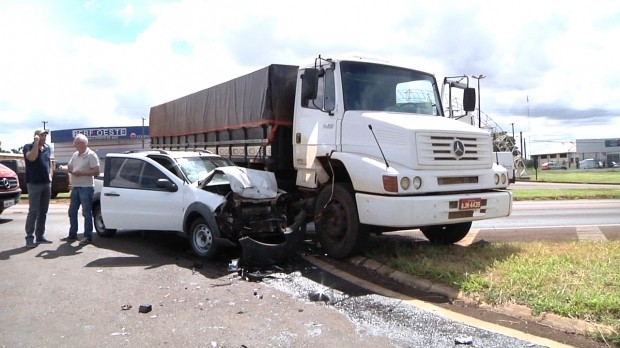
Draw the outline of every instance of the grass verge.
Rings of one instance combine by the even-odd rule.
[[[541,182],[572,183],[585,183],[608,184],[620,184],[620,171],[616,170],[610,170],[598,169],[596,170],[567,170],[539,171],[536,173],[531,169],[529,175],[530,181]]]
[[[617,269],[620,264],[620,241],[598,242],[576,242],[554,243],[550,242],[476,243],[466,247],[456,245],[442,246],[416,242],[404,242],[398,239],[382,239],[366,249],[366,257],[376,260],[393,268],[409,274],[458,288],[471,297],[492,305],[511,304],[520,304],[532,309],[533,313],[550,312],[566,317],[580,319],[613,327],[615,334],[598,334],[596,338],[620,346],[620,276]]]
[[[620,199],[620,187],[617,189],[568,189],[564,190],[552,189],[526,189],[512,190],[514,201],[533,200],[563,200],[586,199]]]

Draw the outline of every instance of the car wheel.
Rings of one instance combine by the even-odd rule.
[[[211,259],[217,254],[217,237],[213,230],[209,226],[204,218],[200,217],[200,218],[195,219],[191,225],[189,235],[191,247],[196,255],[207,259]]]
[[[101,211],[101,207],[100,204],[97,204],[93,206],[93,214],[94,226],[96,231],[99,236],[104,237],[111,237],[116,233],[116,229],[107,229],[105,226],[102,215]]]

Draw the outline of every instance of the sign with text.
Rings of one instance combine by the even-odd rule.
[[[132,139],[142,139],[144,133],[144,138],[149,138],[149,127],[135,126],[130,127],[107,127],[87,128],[71,129],[51,131],[51,139],[53,143],[72,142],[74,138],[77,134],[84,134],[89,140],[109,140]]]

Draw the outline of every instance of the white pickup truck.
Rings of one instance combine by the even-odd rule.
[[[278,189],[273,173],[238,167],[227,160],[208,152],[190,152],[152,150],[131,153],[109,154],[105,158],[104,176],[96,180],[93,205],[95,228],[99,236],[111,238],[118,230],[173,231],[188,238],[195,255],[213,259],[219,247],[241,245],[243,249],[242,263],[251,264],[272,264],[292,256],[305,233],[303,212],[293,223],[286,222],[287,194]]]

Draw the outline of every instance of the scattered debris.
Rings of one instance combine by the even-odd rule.
[[[463,337],[459,337],[455,338],[455,344],[472,345],[473,343],[473,337],[471,336],[461,336]]]
[[[238,265],[239,259],[233,259],[228,266],[228,271],[231,272],[235,272],[239,270]]]
[[[140,313],[147,313],[151,312],[152,308],[153,307],[149,304],[150,305],[140,305],[139,310]]]
[[[125,331],[125,329],[123,326],[121,329],[121,332],[115,332],[110,335],[113,336],[120,336],[129,335],[129,332]]]
[[[125,304],[121,306],[121,309],[124,310],[129,310],[133,307],[132,306],[131,304]]]
[[[328,295],[321,291],[313,291],[307,294],[310,301],[317,302],[321,301],[326,302],[330,302],[330,298]]]

